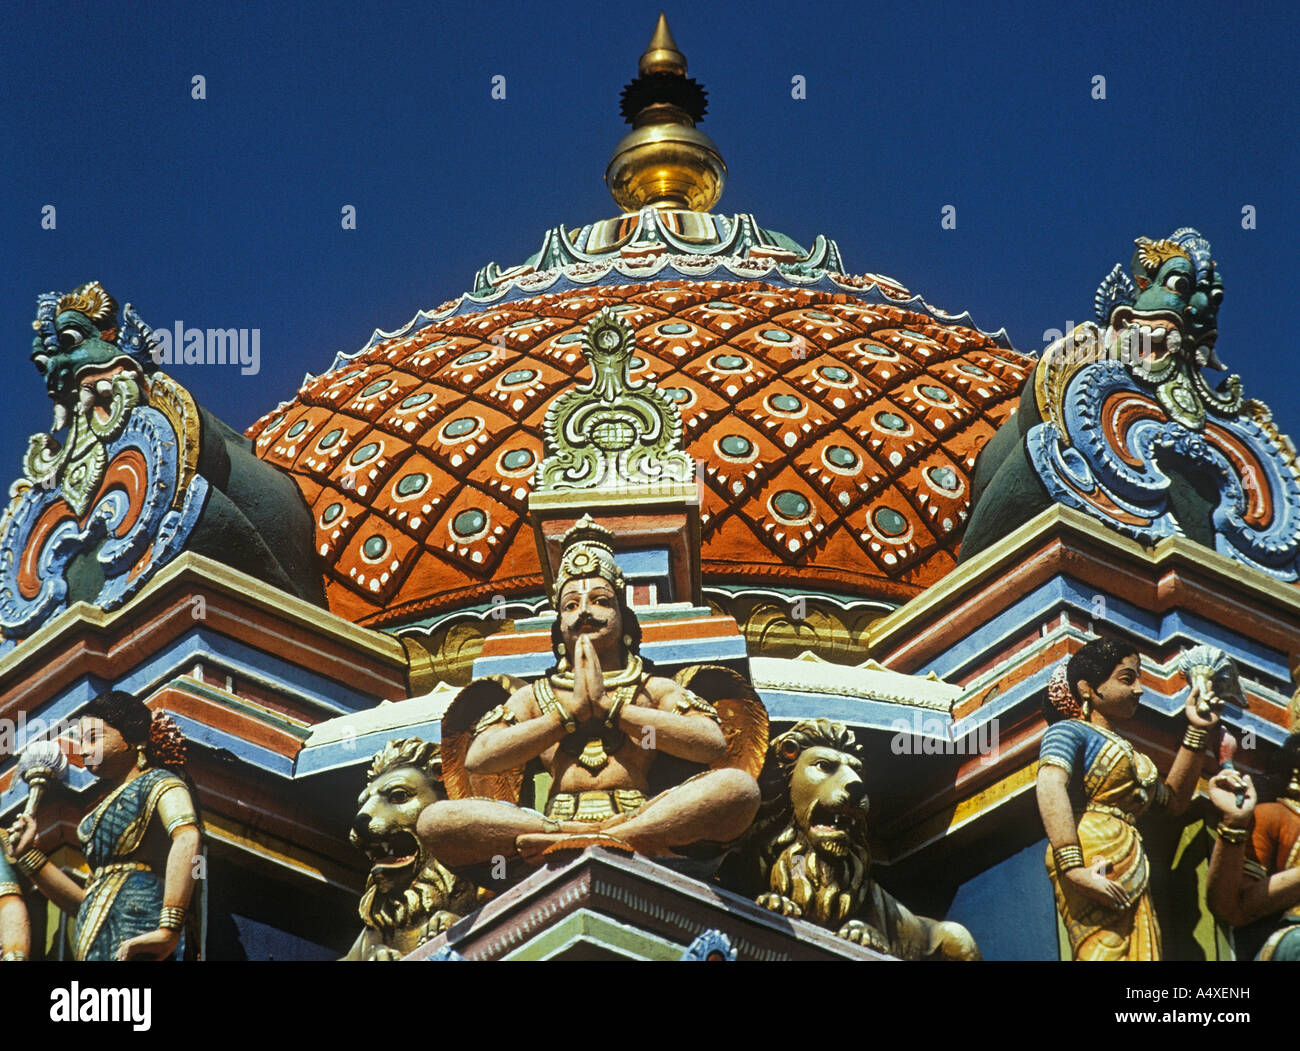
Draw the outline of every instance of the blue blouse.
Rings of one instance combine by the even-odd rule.
[[[1069,719],[1054,724],[1045,732],[1040,745],[1040,764],[1054,765],[1063,768],[1069,776],[1068,789],[1071,805],[1078,811],[1088,803],[1083,785],[1084,776],[1109,740],[1105,735],[1093,729],[1089,724],[1077,719]]]

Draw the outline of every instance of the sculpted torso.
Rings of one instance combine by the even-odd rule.
[[[506,718],[481,730],[466,755],[466,768],[477,773],[495,773],[539,757],[553,779],[553,791],[572,792],[603,789],[646,789],[649,769],[659,749],[693,761],[712,762],[724,754],[726,743],[716,719],[691,705],[685,690],[673,681],[658,677],[646,677],[634,691],[606,683],[607,678],[617,682],[632,658],[622,642],[623,624],[615,588],[599,577],[572,580],[561,592],[560,619],[566,653],[573,654],[572,686],[567,676],[549,679],[558,708],[543,706],[536,684],[518,690],[505,705]],[[574,748],[594,738],[603,738],[608,759],[596,770],[581,764]]]
[[[604,724],[610,707],[605,697],[583,703],[580,690],[553,686],[557,699],[570,712],[578,726],[576,736],[581,741],[605,735],[608,760],[599,770],[589,770],[571,752],[561,749],[560,741],[550,744],[539,756],[552,779],[554,791],[574,792],[599,789],[647,789],[649,770],[656,755],[656,735],[648,733],[637,734],[627,729],[620,731],[622,742],[610,748],[610,733]],[[675,713],[685,691],[677,684],[661,677],[648,677],[622,711],[628,714],[631,708]],[[543,719],[545,715],[531,685],[518,690],[509,700],[506,708],[522,723]],[[477,756],[472,748],[469,766],[480,756],[491,756],[493,738],[498,738],[506,727],[492,727],[479,736],[482,746]],[[701,712],[688,714],[685,718],[710,724],[709,718]]]

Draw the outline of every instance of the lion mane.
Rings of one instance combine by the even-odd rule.
[[[461,914],[474,908],[472,888],[466,896],[462,892],[466,884],[434,859],[430,860],[402,891],[384,893],[375,884],[373,878],[369,878],[358,907],[358,913],[364,924],[378,930],[386,942],[397,931],[424,923],[440,910]]]

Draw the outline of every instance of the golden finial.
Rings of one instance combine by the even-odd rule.
[[[726,180],[726,166],[715,143],[695,127],[706,111],[707,96],[702,86],[686,76],[688,62],[675,43],[665,16],[661,13],[649,44],[638,63],[639,76],[622,91],[621,113],[634,129],[616,147],[606,172],[606,182],[618,205],[626,211],[636,211],[645,206],[706,212],[719,200]]]
[[[653,35],[647,49],[642,55],[639,61],[639,72],[641,76],[657,73],[672,73],[685,76],[687,72],[687,64],[685,56],[679,51],[670,29],[665,15],[661,12]]]

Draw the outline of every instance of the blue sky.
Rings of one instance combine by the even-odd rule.
[[[261,372],[182,365],[171,370],[205,406],[241,430],[343,352],[468,289],[479,266],[522,262],[557,222],[575,227],[617,213],[601,179],[611,148],[624,132],[617,104],[662,5],[482,2],[442,4],[220,6],[102,4],[4,10],[6,57],[0,131],[8,147],[0,195],[0,322],[11,363],[0,427],[0,475],[16,478],[28,435],[49,426],[49,406],[29,356],[35,295],[97,279],[152,324],[261,329]],[[1218,353],[1293,436],[1300,433],[1300,367],[1289,319],[1299,271],[1297,17],[1280,3],[1231,12],[1226,4],[913,5],[729,3],[667,5],[674,36],[711,96],[702,129],[718,143],[731,171],[719,212],[748,212],[806,245],[820,232],[837,239],[849,270],[888,273],[948,312],[968,310],[983,329],[1006,327],[1017,349],[1041,350],[1044,330],[1089,318],[1094,287],[1116,261],[1128,262],[1133,240],[1193,224],[1211,239],[1226,283]],[[957,207],[957,230],[940,229],[941,208]],[[57,229],[41,230],[41,208],[56,205]],[[357,207],[357,229],[341,229],[340,208]],[[191,99],[192,75],[206,77],[207,100]],[[1095,74],[1106,76],[1106,100],[1089,97]],[[792,76],[806,77],[807,99],[791,98]],[[494,75],[506,77],[506,100],[490,98]],[[1255,206],[1257,229],[1242,229],[1242,206]]]

